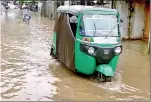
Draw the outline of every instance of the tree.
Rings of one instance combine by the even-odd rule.
[[[24,3],[30,1],[33,3],[35,3],[35,0],[16,0],[14,1],[19,1],[20,9],[23,9],[21,8],[23,4]]]
[[[25,2],[32,1],[30,2],[35,3],[35,0],[16,0],[14,1],[18,1],[22,4]]]

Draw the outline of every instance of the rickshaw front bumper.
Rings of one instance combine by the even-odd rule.
[[[109,64],[102,64],[98,66],[97,66],[96,70],[101,73],[105,75],[106,76],[114,76],[114,72],[112,68]]]
[[[103,47],[91,45],[81,44],[80,48],[81,52],[82,52],[86,55],[84,56],[92,56],[92,60],[93,58],[95,60],[94,64],[95,62],[95,68],[94,66],[95,71],[97,71],[105,75],[106,76],[114,76],[115,69],[117,68],[117,64],[119,57],[120,53],[121,55],[122,49],[122,45],[116,45],[112,47]],[[90,61],[92,62],[94,61]]]

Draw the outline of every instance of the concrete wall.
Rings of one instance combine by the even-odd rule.
[[[128,38],[128,21],[129,23],[128,18],[129,14],[128,16],[128,10],[129,6],[128,3],[127,3],[124,1],[117,1],[116,6],[116,8],[119,12],[121,17],[124,21],[121,27],[121,32],[122,38]]]
[[[49,0],[51,1],[47,1],[46,6],[46,16],[50,19],[55,19],[56,14],[57,10],[57,3],[55,0],[53,1]],[[65,3],[64,1],[65,5],[71,5],[71,1],[65,1]],[[57,2],[59,3],[60,3],[61,6],[61,2]]]
[[[149,2],[146,6],[145,13],[146,17],[145,22],[145,29],[144,38],[148,38],[147,39],[149,38],[150,30],[150,6]]]
[[[46,4],[46,16],[50,19],[54,19],[56,14],[57,6],[55,1],[48,1]]]
[[[145,17],[146,19],[145,12],[145,3],[137,3],[137,2],[133,5],[135,5],[134,8],[134,21],[133,25],[134,23],[131,36],[131,38],[133,38],[135,39],[143,37],[143,31],[145,28]]]
[[[126,1],[119,0],[115,1],[115,6],[116,8],[119,12],[121,16],[121,17],[124,21],[121,27],[121,32],[122,38],[129,39],[127,38],[134,39],[138,39],[144,36],[143,35],[147,36],[145,37],[147,38],[149,34],[148,31],[149,33],[149,23],[146,22],[150,21],[149,16],[150,18],[150,13],[144,13],[146,12],[145,9],[146,11],[146,6],[144,2],[135,2],[131,3],[127,1]],[[53,19],[55,18],[57,7],[56,1],[48,1],[46,4],[46,14],[48,18]],[[129,8],[132,6],[134,8],[134,12],[130,12]],[[111,8],[111,5],[108,5],[108,8]],[[111,4],[111,1],[107,1],[105,2],[110,2]],[[68,6],[68,4],[71,4],[66,2]],[[144,33],[145,31],[145,35]],[[146,23],[148,24],[145,24]]]
[[[124,21],[122,25],[121,30],[122,38],[129,39],[127,38],[134,39],[139,39],[143,37],[145,29],[145,25],[146,15],[145,11],[146,5],[144,2],[134,2],[132,3],[124,1],[117,1],[116,4],[116,8],[120,13],[122,19],[124,19]],[[129,9],[131,6],[134,10],[134,12],[131,12]]]

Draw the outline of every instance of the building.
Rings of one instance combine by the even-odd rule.
[[[124,21],[121,28],[122,36],[123,39],[147,39],[149,38],[150,22],[150,0],[97,0],[98,7],[99,6],[104,7],[117,9],[119,12],[121,16],[121,17]],[[92,1],[94,0],[74,0],[54,1],[48,0],[46,4],[46,14],[49,18],[54,19],[56,14],[56,10],[58,6],[63,5],[73,5],[77,4],[84,5],[92,5]]]
[[[144,39],[148,39],[149,37],[149,33],[150,25],[149,27],[150,17],[150,1],[144,0],[132,0],[126,1],[126,0],[124,1],[118,1],[114,2],[115,4],[114,8],[115,8],[120,12],[121,16],[124,20],[124,22],[121,29],[122,35],[123,38],[128,39],[139,39],[143,38]]]

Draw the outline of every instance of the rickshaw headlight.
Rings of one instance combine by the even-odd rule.
[[[121,49],[122,51],[121,47],[116,47],[115,50],[116,55],[117,54],[121,53]]]
[[[93,47],[89,47],[88,52],[89,54],[93,54],[94,52],[94,48]]]

